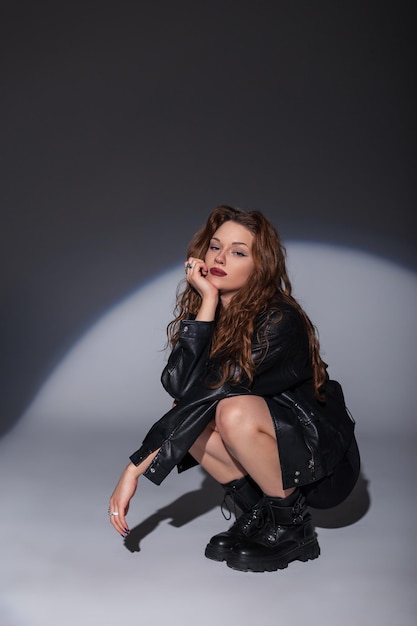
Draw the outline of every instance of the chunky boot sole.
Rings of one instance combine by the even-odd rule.
[[[232,501],[235,515],[237,519],[237,510],[240,510],[239,520],[246,520],[247,514],[250,521],[252,508],[259,502],[262,497],[262,492],[250,477],[247,475],[239,479],[233,480],[223,485],[225,492],[225,500],[228,496]],[[236,520],[234,524],[226,531],[213,536],[207,545],[205,551],[205,556],[209,559],[221,562],[226,560],[234,546],[243,538]],[[232,509],[229,507],[231,517]],[[227,520],[228,518],[224,515]]]
[[[212,537],[205,550],[205,556],[210,559],[220,562],[226,560],[231,553],[231,551],[243,538],[243,536],[235,530],[235,524],[231,530],[221,533]]]
[[[213,536],[207,545],[205,551],[205,556],[210,559],[221,562],[227,559],[231,553],[232,549],[245,539],[245,538],[240,529],[243,527],[249,527],[252,521],[252,515],[251,510],[242,514],[237,521],[233,524],[229,530]]]
[[[205,552],[205,556],[210,559],[221,562],[226,560],[230,555],[233,546],[228,547],[230,548],[224,547],[216,546],[209,543],[206,547]],[[235,542],[238,543],[238,538]]]
[[[280,569],[285,569],[292,562],[298,560],[304,562],[318,558],[320,554],[320,547],[315,537],[286,551],[281,549],[280,553],[274,553],[274,549],[265,548],[262,554],[254,555],[247,555],[231,550],[226,560],[229,567],[236,570],[246,572],[250,571],[255,572],[276,571]]]

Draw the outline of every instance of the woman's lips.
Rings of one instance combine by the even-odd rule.
[[[225,276],[227,275],[226,272],[225,272],[219,268],[214,267],[209,270],[212,275],[217,276]]]

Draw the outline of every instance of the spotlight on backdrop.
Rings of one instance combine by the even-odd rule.
[[[372,430],[376,426],[380,432],[398,429],[403,432],[415,430],[411,392],[417,367],[416,351],[410,339],[414,337],[415,311],[417,307],[417,279],[414,273],[388,261],[357,250],[326,245],[293,241],[287,243],[288,265],[295,294],[319,330],[323,357],[329,365],[329,375],[342,381],[349,407],[357,422],[358,433]],[[182,264],[160,275],[108,311],[74,346],[42,387],[21,421],[22,427],[29,429],[43,426],[75,429],[90,426],[97,429],[136,427],[139,440],[150,425],[169,409],[171,400],[160,385],[160,376],[167,354],[165,328],[172,316],[176,286],[184,277]]]

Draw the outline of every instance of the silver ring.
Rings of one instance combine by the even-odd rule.
[[[118,512],[114,512],[116,511],[112,512],[109,512],[109,515],[112,516],[118,516]]]
[[[194,265],[190,263],[187,263],[186,266],[186,270],[191,269],[193,269]]]

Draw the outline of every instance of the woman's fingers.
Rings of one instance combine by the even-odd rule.
[[[129,528],[127,523],[125,517],[129,509],[129,503],[136,490],[138,481],[138,477],[134,475],[126,468],[119,480],[119,481],[110,499],[109,507],[108,514],[109,512],[110,521],[114,528],[124,537],[129,533]]]
[[[197,278],[201,276],[207,276],[207,268],[205,263],[203,260],[191,257],[189,257],[185,264],[185,272],[188,280],[192,277]]]
[[[117,532],[125,538],[129,532],[129,529],[125,517],[127,511],[123,511],[121,505],[118,506],[113,504],[113,508],[111,505],[109,514],[111,523]]]
[[[207,266],[203,260],[190,257],[185,264],[185,269],[187,282],[199,293],[202,298],[209,297],[209,298],[218,297],[218,289],[207,279],[208,275],[208,270]]]
[[[119,514],[115,506],[111,507],[110,506],[109,514],[111,523],[115,529],[119,534],[122,534],[122,531],[120,527],[119,516]]]

